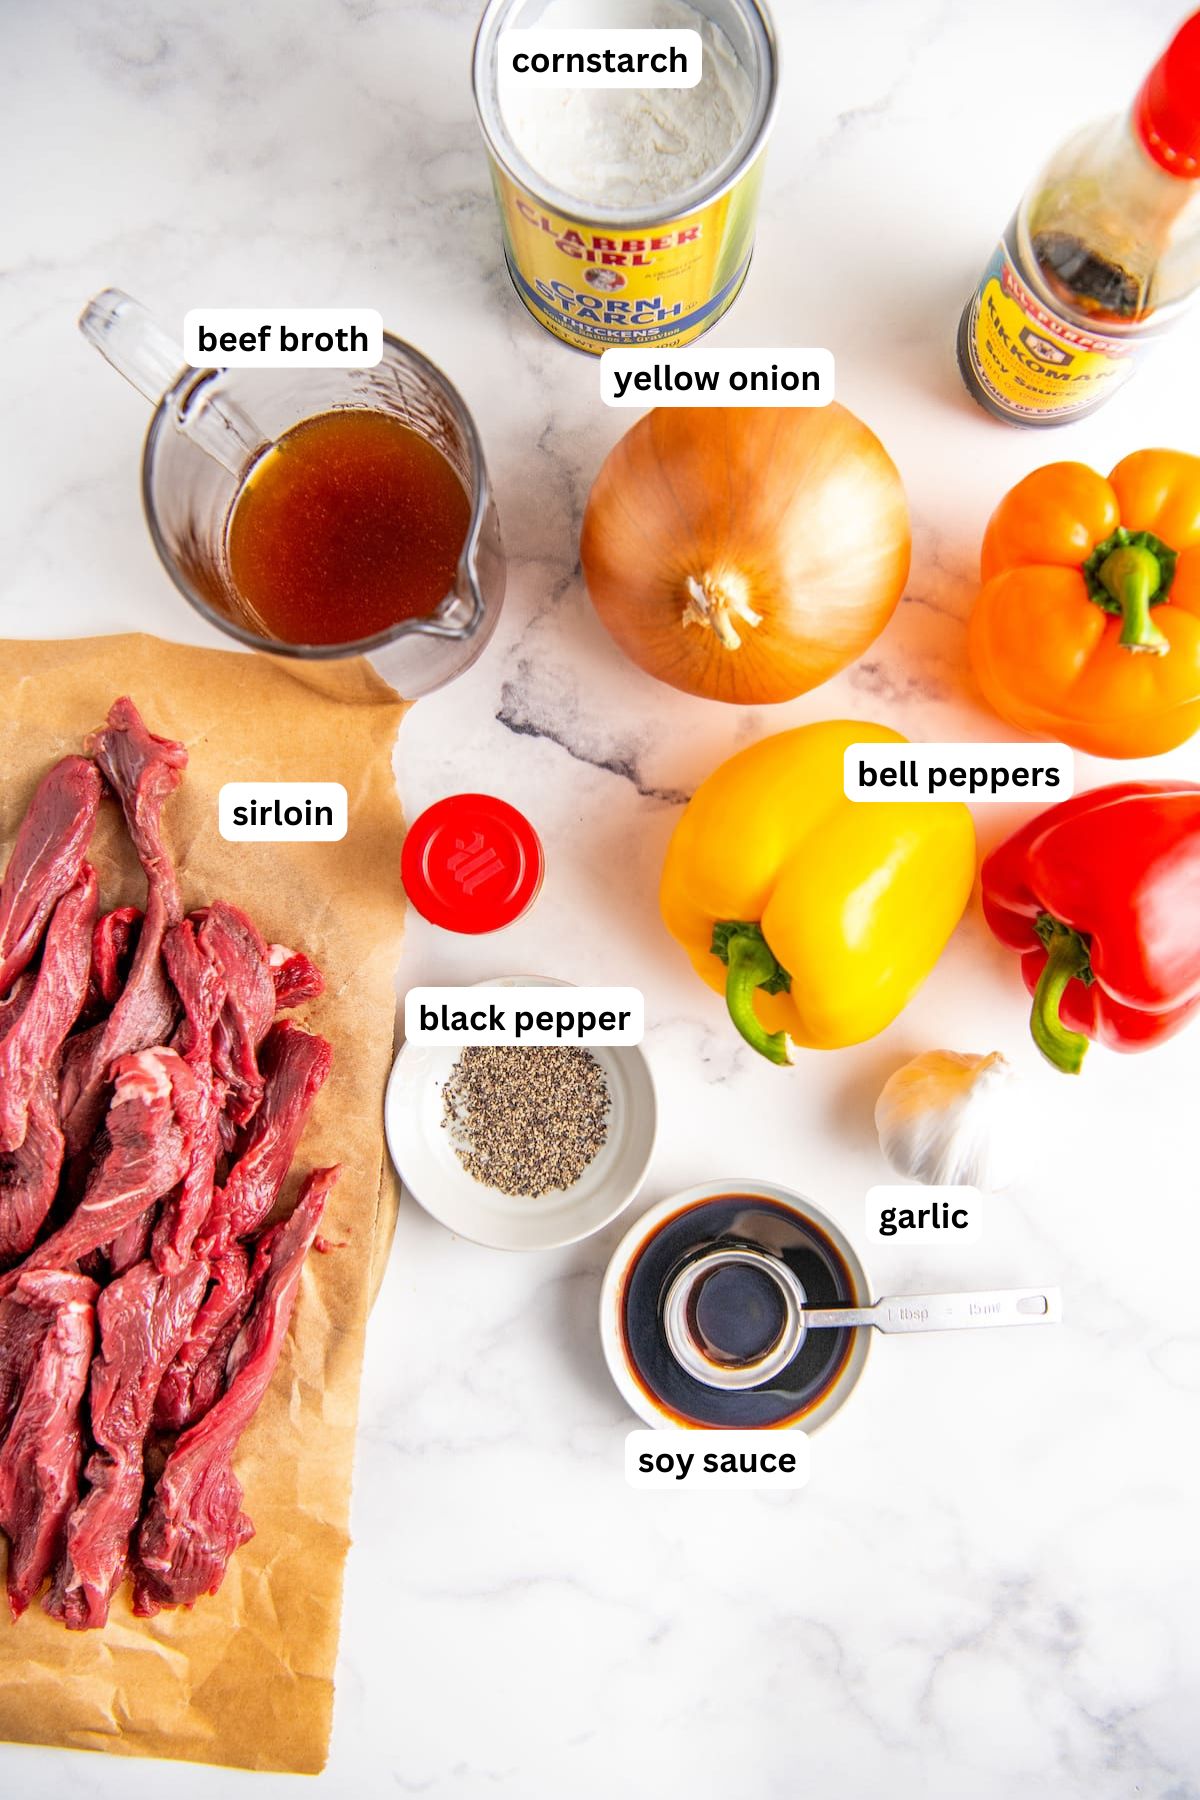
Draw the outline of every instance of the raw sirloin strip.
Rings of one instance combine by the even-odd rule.
[[[173,1275],[161,1275],[145,1261],[103,1290],[95,1307],[100,1347],[91,1369],[88,1398],[91,1433],[95,1446],[84,1471],[87,1491],[67,1521],[65,1551],[43,1606],[71,1629],[101,1628],[106,1622],[111,1599],[125,1572],[130,1538],[143,1500],[143,1452],[158,1383],[188,1330],[205,1289],[208,1271],[198,1262]]]
[[[151,1616],[163,1606],[190,1605],[203,1594],[217,1592],[232,1553],[255,1532],[251,1519],[241,1510],[242,1492],[231,1462],[243,1430],[256,1411],[275,1370],[291,1318],[304,1259],[315,1237],[327,1195],[341,1170],[336,1166],[313,1171],[305,1182],[292,1215],[266,1233],[260,1247],[266,1267],[265,1283],[229,1355],[227,1387],[203,1419],[181,1435],[157,1482],[137,1538],[134,1611],[139,1616]]]
[[[125,985],[131,965],[143,916],[141,909],[133,906],[123,906],[98,917],[93,932],[92,965],[83,1017],[87,1024],[94,1023],[112,1009]]]
[[[223,1188],[214,1192],[211,1211],[195,1248],[209,1258],[214,1284],[198,1315],[192,1332],[164,1379],[156,1405],[156,1421],[162,1428],[181,1429],[200,1419],[223,1387],[228,1350],[244,1319],[257,1286],[237,1241],[258,1229],[271,1212],[279,1196],[313,1104],[332,1064],[332,1050],[327,1041],[288,1020],[274,1024],[264,1042],[261,1061],[265,1085],[262,1101]]]
[[[46,932],[44,949],[34,982],[20,1016],[0,1038],[0,1152],[18,1151],[24,1142],[31,1098],[45,1070],[56,1066],[61,1047],[83,1007],[91,965],[93,927],[96,913],[98,886],[95,871],[85,864],[75,883],[58,902]]]
[[[186,1339],[163,1378],[155,1400],[154,1423],[159,1430],[176,1432],[197,1421],[216,1397],[223,1383],[228,1351],[243,1322],[254,1295],[247,1249],[237,1242],[207,1265],[212,1282]]]
[[[52,1569],[61,1548],[67,1518],[77,1498],[83,1451],[81,1410],[94,1343],[94,1284],[80,1276],[71,1277],[52,1272],[53,1284],[24,1284],[31,1306],[50,1313],[16,1405],[0,1455],[0,1528],[9,1536],[8,1599],[14,1617],[19,1617]],[[62,1282],[75,1284],[64,1292]]]
[[[100,1248],[133,1223],[180,1180],[188,1164],[195,1121],[195,1080],[186,1064],[170,1049],[157,1049],[122,1057],[116,1065],[114,1090],[106,1121],[107,1149],[89,1181],[83,1200],[64,1224],[33,1250],[22,1267],[62,1267]],[[9,1291],[18,1270],[0,1279],[0,1293]]]
[[[64,1156],[64,1140],[58,1121],[58,1096],[56,1080],[50,1070],[43,1070],[30,1098],[24,1142],[19,1150],[0,1156],[0,1271],[27,1255],[47,1219],[56,1194]]]
[[[177,1191],[166,1201],[153,1237],[153,1259],[157,1268],[172,1274],[187,1265],[196,1233],[211,1209],[219,1147],[219,1121],[225,1098],[225,1085],[214,1070],[212,1060],[214,1031],[226,998],[226,984],[219,966],[201,943],[192,920],[185,920],[168,932],[164,940],[164,957],[173,984],[184,1008],[184,1018],[173,1045],[195,1077],[197,1101],[195,1128],[187,1170]]]
[[[333,1052],[327,1040],[305,1031],[291,1020],[273,1024],[264,1042],[261,1060],[264,1084],[263,1100],[223,1187],[214,1197],[212,1212],[203,1232],[203,1245],[212,1255],[259,1228],[268,1216],[281,1191],[313,1103],[330,1070]]]
[[[96,1292],[95,1283],[77,1274],[43,1269],[19,1276],[10,1293],[0,1300],[0,1447],[6,1439],[18,1403],[27,1384],[51,1318],[70,1300],[93,1300]]]
[[[267,945],[251,920],[237,907],[219,899],[193,916],[201,949],[222,972],[226,993],[213,1038],[213,1066],[226,1091],[222,1120],[226,1149],[232,1148],[235,1127],[250,1122],[261,1103],[264,1081],[258,1060],[259,1049],[271,1025],[277,1005]]]
[[[128,980],[107,1018],[69,1043],[62,1073],[61,1116],[69,1156],[76,1157],[89,1147],[103,1117],[105,1090],[111,1068],[118,1057],[167,1042],[176,1018],[176,1001],[162,962],[163,934],[183,916],[177,876],[162,837],[162,808],[179,784],[188,758],[184,745],[150,734],[131,699],[123,696],[110,709],[107,726],[89,737],[86,745],[120,800],[128,829],[147,880],[147,904]]]
[[[20,826],[0,891],[0,996],[5,995],[33,958],[50,914],[59,900],[78,880],[90,842],[102,792],[102,783],[95,765],[86,757],[75,755],[62,759],[43,777]]]

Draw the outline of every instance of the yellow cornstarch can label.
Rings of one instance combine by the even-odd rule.
[[[1002,417],[1025,424],[1062,423],[1100,406],[1133,371],[1135,347],[1129,339],[1092,331],[1066,320],[1034,293],[1019,272],[1007,242],[1002,239],[961,322],[959,352],[964,375],[988,409]]]
[[[697,29],[718,36],[749,84],[749,109],[737,144],[706,178],[681,184],[674,193],[637,208],[607,203],[602,172],[596,173],[596,192],[561,188],[522,157],[506,121],[499,80],[501,39],[544,11],[538,0],[488,0],[477,34],[473,56],[473,88],[501,220],[505,259],[517,293],[532,316],[564,344],[597,355],[611,347],[689,345],[722,316],[736,298],[750,264],[766,146],[778,96],[778,63],[775,38],[765,0],[693,0]]]
[[[503,223],[506,261],[522,302],[549,331],[574,347],[595,353],[614,346],[648,345],[677,346],[691,342],[716,321],[733,301],[746,275],[753,247],[755,213],[763,163],[761,158],[720,197],[682,218],[626,230],[610,223],[589,224],[552,211],[493,162],[493,178]]]

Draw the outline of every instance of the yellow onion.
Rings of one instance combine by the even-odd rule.
[[[879,440],[854,414],[836,403],[821,409],[659,408],[644,416],[611,450],[593,485],[583,521],[581,555],[588,591],[599,616],[620,647],[644,670],[684,692],[746,705],[785,701],[813,688],[858,656],[879,634],[898,602],[908,573],[911,543],[906,503],[899,475]]]

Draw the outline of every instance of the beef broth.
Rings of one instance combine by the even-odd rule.
[[[468,532],[471,504],[460,478],[444,455],[422,435],[387,413],[354,408],[314,415],[290,429],[254,464],[234,504],[225,536],[230,581],[263,632],[287,644],[353,644],[407,620],[431,615],[454,587],[457,563]]]

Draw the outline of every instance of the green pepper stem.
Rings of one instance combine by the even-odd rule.
[[[1158,557],[1148,548],[1131,544],[1117,547],[1110,552],[1096,572],[1099,581],[1120,607],[1123,621],[1118,644],[1133,651],[1161,655],[1169,651],[1168,640],[1153,621],[1150,604],[1162,585],[1163,573]]]
[[[748,1044],[770,1061],[782,1067],[794,1062],[794,1045],[785,1030],[769,1034],[759,1020],[753,998],[760,987],[778,992],[790,986],[790,979],[768,946],[758,926],[724,921],[715,927],[712,951],[727,963],[726,1003],[732,1021]]]
[[[1086,938],[1063,924],[1046,918],[1046,930],[1039,919],[1039,933],[1046,944],[1047,958],[1034,994],[1030,1023],[1032,1036],[1040,1052],[1052,1066],[1065,1073],[1080,1073],[1089,1042],[1087,1037],[1066,1027],[1060,1017],[1061,1002],[1070,981],[1090,977],[1089,947]]]

